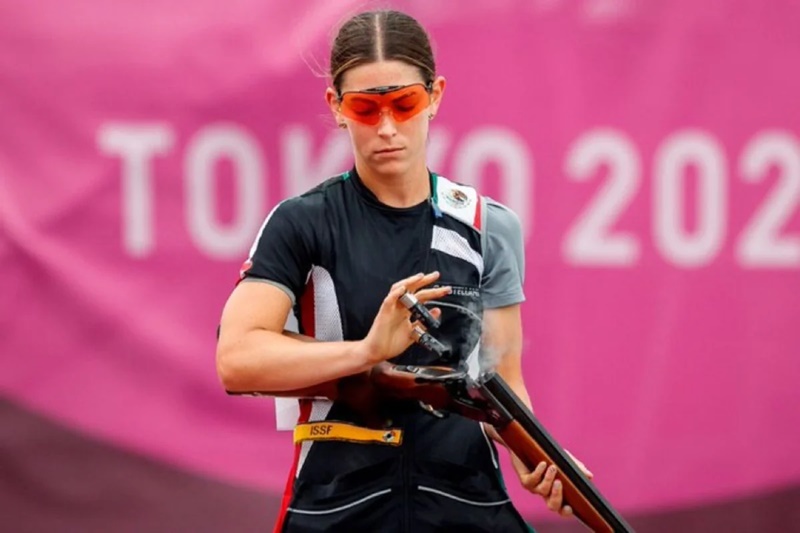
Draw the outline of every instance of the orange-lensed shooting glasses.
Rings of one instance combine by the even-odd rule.
[[[433,84],[416,83],[402,86],[382,86],[360,91],[348,91],[338,95],[340,113],[346,117],[364,124],[374,126],[380,122],[384,109],[388,109],[393,119],[397,122],[404,122],[414,117],[427,108],[430,102],[430,92]]]

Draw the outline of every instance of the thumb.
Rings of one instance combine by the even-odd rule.
[[[510,452],[510,457],[512,465],[515,471],[520,478],[522,478],[531,474],[531,472],[519,458],[514,454]]]
[[[568,455],[572,461],[576,464],[586,477],[590,479],[594,477],[593,473],[586,467],[584,463],[576,458],[572,453],[567,450],[565,450]]]

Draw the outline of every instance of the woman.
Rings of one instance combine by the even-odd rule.
[[[530,403],[521,375],[523,247],[519,220],[505,207],[427,170],[426,143],[430,121],[435,117],[445,90],[445,78],[437,76],[428,36],[416,20],[395,10],[361,13],[343,24],[332,46],[327,102],[337,123],[349,132],[354,152],[355,168],[277,206],[265,221],[242,271],[242,278],[223,309],[217,353],[217,371],[228,392],[262,391],[279,396],[303,396],[295,437],[297,452],[276,531],[528,531],[527,526],[509,501],[500,476],[495,449],[489,437],[501,442],[491,428],[455,415],[439,418],[414,402],[384,401],[362,376],[384,361],[423,365],[437,360],[416,343],[409,312],[398,299],[409,291],[422,303],[436,302],[432,312],[442,322],[435,335],[452,348],[453,359],[475,365],[478,353],[492,353],[501,375],[525,402]],[[523,486],[544,498],[550,509],[569,516],[554,469],[543,463],[530,473],[516,458],[513,462]],[[291,316],[298,319],[300,334],[287,333],[283,328]]]

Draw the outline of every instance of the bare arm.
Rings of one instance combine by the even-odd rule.
[[[505,307],[486,309],[484,313],[482,344],[483,342],[485,353],[489,353],[496,364],[495,370],[506,382],[527,407],[533,412],[529,395],[524,382],[521,363],[522,355],[522,342],[523,334],[522,329],[520,305],[516,304]],[[505,446],[505,444],[496,431],[490,424],[484,424],[487,433],[495,441]]]
[[[335,381],[344,377],[365,372],[377,363],[393,357],[405,350],[413,341],[408,311],[398,300],[407,290],[415,293],[420,301],[425,302],[442,296],[450,292],[450,287],[418,290],[436,280],[440,274],[435,272],[426,275],[418,274],[395,283],[384,300],[366,338],[358,341],[320,342],[307,342],[300,336],[283,334],[283,329],[291,307],[291,300],[284,291],[268,283],[242,282],[234,289],[223,310],[217,349],[217,372],[225,389],[232,392],[264,392],[276,395],[328,395],[333,393]]]
[[[234,289],[223,310],[216,354],[218,375],[225,389],[232,392],[244,392],[257,391],[276,393],[309,387],[348,375],[365,371],[371,366],[361,342],[306,342],[296,337],[283,335],[283,329],[292,305],[291,300],[285,292],[271,284],[255,282],[242,282]]]
[[[524,382],[522,371],[522,328],[519,304],[506,307],[486,310],[484,314],[484,340],[500,357],[496,370],[528,408],[533,412],[531,401]],[[554,466],[549,467],[543,461],[531,472],[512,452],[511,462],[525,488],[531,492],[541,495],[545,500],[548,508],[564,516],[570,516],[573,512],[570,506],[563,506],[563,489],[560,481],[555,481],[556,471]],[[499,443],[506,446],[494,428],[485,425],[488,434]],[[593,474],[578,460],[570,454],[572,458],[589,478]]]
[[[497,361],[496,371],[508,384],[519,398],[532,410],[530,398],[525,385],[522,372],[522,351],[523,333],[522,329],[520,305],[516,304],[509,306],[484,310],[483,328],[484,332],[482,343]]]

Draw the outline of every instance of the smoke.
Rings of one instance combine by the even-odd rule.
[[[444,307],[451,308],[465,314],[469,317],[470,326],[461,331],[462,339],[459,341],[464,343],[465,353],[472,354],[478,346],[477,358],[477,362],[470,361],[470,369],[477,363],[477,372],[470,371],[470,374],[477,378],[476,374],[480,374],[493,371],[499,363],[502,356],[502,351],[498,348],[487,345],[483,340],[483,320],[480,314],[481,311],[479,302],[469,301],[466,306],[448,302],[437,301],[429,303],[438,307]]]
[[[478,357],[479,366],[481,374],[494,371],[500,362],[503,353],[495,347],[487,345],[486,343],[482,343]]]

